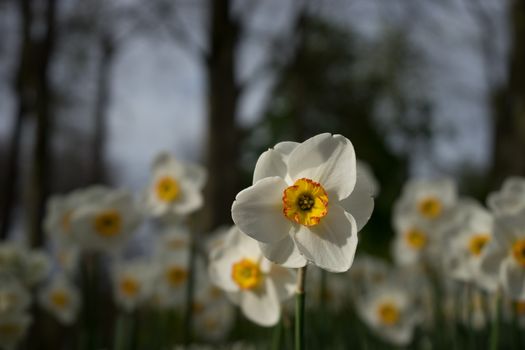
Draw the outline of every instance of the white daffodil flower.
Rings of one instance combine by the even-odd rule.
[[[357,311],[365,323],[370,327],[373,332],[386,341],[395,345],[402,346],[408,345],[412,340],[415,326],[420,319],[420,314],[417,309],[411,295],[407,289],[395,284],[384,284],[381,289],[376,289],[367,295],[362,297],[356,305]]]
[[[236,227],[232,227],[223,245],[216,248],[210,254],[209,274],[213,283],[225,291],[234,303],[240,305],[243,314],[252,321],[262,326],[271,326],[276,324],[279,320],[281,312],[281,303],[291,297],[295,290],[295,275],[292,271],[270,262],[263,256],[257,241],[244,234]]]
[[[525,208],[513,214],[496,216],[494,223],[494,232],[492,238],[483,251],[481,258],[481,268],[484,273],[493,278],[499,278],[499,283],[506,295],[515,300],[521,300],[525,299]]]
[[[120,261],[115,264],[112,275],[114,292],[116,303],[123,309],[128,312],[135,310],[139,305],[147,300],[151,296],[153,287],[154,273],[151,264],[141,259],[129,261]]]
[[[351,142],[343,136],[324,133],[311,138],[300,144],[292,142],[282,142],[265,152],[259,157],[254,172],[253,185],[238,194],[232,207],[232,218],[240,230],[260,242],[264,256],[270,260],[286,267],[297,268],[305,265],[310,262],[328,271],[337,272],[347,271],[351,266],[357,245],[357,231],[369,220],[373,207],[373,189],[368,188],[370,181],[360,181],[359,171],[356,167],[355,153]]]
[[[144,196],[145,209],[151,215],[157,217],[163,216],[167,214],[172,214],[181,216],[189,214],[199,209],[203,203],[202,189],[205,183],[207,175],[204,169],[196,164],[184,163],[177,160],[168,154],[162,152],[155,160],[153,166],[153,177]]]
[[[0,277],[14,277],[19,278],[21,271],[21,267],[25,264],[26,249],[21,245],[17,243],[7,241],[9,242],[0,242]]]
[[[212,284],[209,278],[202,278],[196,282],[196,293],[193,308],[194,319],[193,319],[195,332],[203,339],[217,341],[225,339],[233,326],[235,319],[235,312],[234,308],[222,290]]]
[[[506,179],[500,191],[490,193],[487,199],[487,205],[496,216],[503,215],[513,214],[525,208],[525,178],[517,177],[511,177]]]
[[[81,301],[78,288],[64,275],[56,275],[40,292],[38,296],[40,305],[56,318],[57,320],[66,325],[74,324],[81,305]]]
[[[21,312],[25,310],[29,307],[31,301],[31,297],[28,290],[23,286],[15,279],[9,278],[2,278],[1,280],[2,282],[0,286],[0,315],[11,314]]]
[[[493,292],[497,286],[497,280],[485,275],[480,268],[481,258],[483,251],[487,244],[492,238],[493,232],[493,218],[491,214],[478,203],[472,200],[468,200],[457,206],[457,214],[462,218],[449,226],[445,233],[447,240],[444,251],[444,255],[445,271],[456,279],[465,282],[474,282]]]
[[[429,252],[433,247],[435,248],[439,243],[437,236],[432,234],[430,225],[418,216],[413,214],[400,214],[394,218],[394,227],[396,235],[392,243],[392,255],[397,265],[413,265],[430,256]]]
[[[154,247],[154,257],[159,258],[172,255],[182,251],[188,251],[190,248],[190,232],[188,228],[184,226],[180,225],[172,225],[162,232],[155,238]]]
[[[434,225],[439,221],[445,219],[457,201],[457,191],[455,183],[450,179],[428,180],[430,179],[417,179],[407,182],[403,188],[401,196],[395,204],[394,211],[394,218],[410,216],[416,217],[418,221],[426,222]]]
[[[174,307],[182,305],[185,296],[186,288],[189,276],[189,269],[188,265],[189,259],[189,246],[188,249],[182,249],[167,255],[160,256],[155,263],[156,265],[156,289],[155,293],[158,300],[159,306],[166,307]],[[195,264],[197,265],[201,264],[200,260],[196,260]],[[196,266],[196,269],[201,268]]]
[[[139,209],[132,196],[128,191],[109,189],[106,188],[89,197],[81,204],[76,208],[71,217],[70,225],[75,238],[83,249],[111,252],[122,248],[127,241],[141,223],[142,219]]]
[[[70,277],[74,277],[79,268],[80,256],[80,248],[76,245],[60,245],[55,247],[54,258],[60,271],[66,274]]]
[[[51,270],[51,258],[47,251],[39,250],[31,250],[26,252],[24,263],[22,267],[21,279],[23,280],[26,285],[32,287],[45,280],[48,276]]]
[[[107,191],[104,187],[96,185],[84,189],[76,190],[65,195],[56,195],[51,197],[48,201],[46,207],[46,215],[44,221],[44,230],[48,237],[61,245],[68,244],[74,244],[76,243],[74,235],[72,234],[71,221],[72,215],[76,208],[84,203],[89,202],[91,198],[98,198]]]
[[[24,337],[29,326],[31,322],[31,318],[28,314],[21,312],[16,313],[11,313],[3,315],[0,315],[0,348],[8,350],[12,350],[16,348],[18,344]]]

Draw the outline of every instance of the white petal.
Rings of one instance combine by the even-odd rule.
[[[333,272],[343,272],[348,270],[352,264],[357,245],[357,228],[354,218],[349,214],[344,211],[342,207],[335,205],[329,207],[327,216],[322,219],[318,225],[309,228],[302,225],[296,235],[295,240],[301,253],[310,261],[321,268]]]
[[[181,181],[180,184],[181,188],[180,197],[173,202],[172,207],[174,213],[180,215],[186,215],[191,213],[195,211],[201,207],[203,203],[203,197],[201,192],[198,187],[194,184],[186,180],[187,181]]]
[[[216,285],[225,290],[231,292],[235,292],[239,290],[238,285],[232,280],[232,268],[234,264],[243,258],[243,254],[234,245],[233,247],[227,246],[229,247],[221,247],[211,254],[212,259],[209,266],[208,270],[211,281]]]
[[[296,147],[300,145],[300,143],[296,142],[289,141],[286,141],[278,143],[272,148],[274,149],[282,154],[286,156],[289,156]]]
[[[341,135],[331,135],[326,133],[318,135],[307,140],[298,146],[290,155],[288,161],[288,172],[293,181],[302,178],[307,178],[320,183],[327,190],[329,197],[334,196],[339,200],[348,197],[351,193],[354,187],[356,180],[356,161],[354,149],[350,141]]]
[[[357,229],[359,232],[366,223],[367,223],[371,216],[374,208],[374,201],[372,197],[372,189],[369,182],[358,175],[356,185],[350,196],[342,200],[339,204],[348,212],[353,216],[357,224]]]
[[[195,186],[199,189],[203,188],[206,182],[207,178],[207,173],[204,167],[201,166],[197,164],[189,163],[184,163],[185,173],[184,175],[186,179],[192,181]]]
[[[242,293],[241,298],[241,309],[246,317],[252,321],[262,326],[273,326],[279,321],[280,315],[280,303],[275,289],[272,282],[267,279],[266,278],[264,284],[259,288],[253,291],[249,290]]]
[[[282,211],[282,200],[283,192],[287,185],[284,180],[278,177],[270,177],[260,180],[255,184],[238,193],[232,207],[232,217],[234,222],[239,228],[243,232],[257,240],[262,242],[269,243],[278,241],[284,238],[288,234],[292,227],[291,223],[284,215]]]
[[[293,296],[296,290],[296,273],[289,269],[273,264],[269,273],[268,277],[274,285],[276,291],[280,301],[284,301],[288,299]]]
[[[299,251],[295,243],[289,234],[285,238],[281,240],[274,243],[259,243],[259,244],[264,256],[271,261],[284,267],[291,268],[297,268],[302,267],[306,265],[307,261],[303,255]]]
[[[253,176],[253,185],[259,180],[268,177],[273,177],[277,176],[284,179],[286,177],[287,169],[286,164],[284,160],[284,156],[279,152],[272,149],[270,149],[261,154],[256,164]]]
[[[513,299],[517,300],[521,300],[525,299],[525,268],[517,263],[513,257],[507,257],[502,263],[500,272],[501,274],[501,278],[502,286],[505,292]]]

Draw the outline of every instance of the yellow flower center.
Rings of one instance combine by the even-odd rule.
[[[477,234],[473,236],[472,236],[469,242],[468,248],[472,255],[477,256],[479,256],[481,253],[486,244],[490,241],[490,236],[487,234]]]
[[[515,310],[518,315],[525,315],[525,301],[519,301],[515,302]]]
[[[123,278],[120,282],[120,289],[123,294],[128,297],[133,297],[137,295],[140,289],[140,285],[138,281],[135,279],[131,277],[128,276]]]
[[[62,309],[63,308],[67,307],[68,303],[69,304],[70,300],[69,296],[64,291],[60,290],[56,290],[51,293],[50,298],[52,304],[58,308]]]
[[[63,233],[69,234],[71,231],[71,219],[73,212],[72,210],[68,210],[63,216],[61,222]]]
[[[169,284],[173,287],[177,287],[184,283],[187,277],[187,271],[183,267],[177,266],[173,265],[175,266],[170,266],[166,271],[166,278]]]
[[[522,239],[515,242],[512,247],[512,253],[515,259],[518,263],[524,267],[525,267],[525,239]]]
[[[172,177],[168,176],[164,176],[157,181],[156,186],[156,192],[157,196],[161,201],[168,202],[172,202],[178,198],[180,194],[180,188],[178,182]]]
[[[8,323],[2,323],[4,324],[0,324],[0,336],[6,337],[9,338],[14,338],[20,336],[22,332],[22,328],[18,324]]]
[[[419,250],[423,248],[427,243],[427,237],[424,231],[421,230],[417,228],[412,228],[405,233],[405,238],[407,243],[409,247],[415,250]]]
[[[186,245],[186,241],[183,239],[179,238],[176,238],[169,240],[167,246],[172,250],[178,250],[185,247]]]
[[[377,312],[380,322],[384,325],[388,326],[392,326],[398,323],[400,316],[400,312],[397,306],[390,302],[385,302],[380,304],[377,310]]]
[[[203,312],[205,308],[203,304],[199,302],[194,302],[193,305],[192,309],[194,313],[199,314]]]
[[[216,330],[219,326],[219,321],[218,319],[209,317],[204,320],[204,326],[207,330],[212,331]]]
[[[97,233],[102,236],[109,237],[115,236],[121,233],[122,227],[122,218],[120,214],[117,210],[108,210],[100,213],[96,215],[94,223],[94,228]]]
[[[326,192],[320,184],[309,179],[303,178],[298,180],[291,186],[285,189],[283,193],[283,213],[290,220],[305,226],[314,226],[318,224],[323,217],[327,215],[328,207],[328,197]]]
[[[430,196],[421,200],[418,205],[419,212],[427,219],[435,219],[441,215],[443,209],[441,201],[437,197]]]
[[[259,286],[263,279],[263,275],[261,271],[258,263],[253,261],[249,259],[244,258],[239,261],[233,264],[232,269],[232,278],[235,283],[242,289],[248,290],[253,289]]]

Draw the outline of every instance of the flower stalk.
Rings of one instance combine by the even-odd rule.
[[[304,325],[305,297],[305,282],[307,265],[306,265],[298,270],[296,291],[295,330],[295,350],[305,350],[304,333]]]

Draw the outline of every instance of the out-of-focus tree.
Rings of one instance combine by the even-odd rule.
[[[206,162],[209,174],[205,192],[204,218],[199,228],[206,231],[231,222],[230,208],[236,194],[241,188],[239,172],[239,148],[242,136],[242,131],[238,124],[239,104],[245,93],[266,69],[266,62],[261,64],[245,81],[239,77],[239,52],[243,42],[250,40],[259,40],[261,45],[273,50],[275,41],[292,40],[295,33],[263,33],[255,32],[249,28],[249,23],[257,13],[259,4],[247,2],[226,0],[214,0],[197,3],[202,5],[207,15],[203,43],[199,43],[195,30],[188,30],[181,21],[181,3],[167,3],[160,0],[157,13],[163,18],[168,32],[178,45],[182,45],[202,66],[206,79],[207,133]],[[291,23],[295,22],[304,8],[303,0],[294,3],[290,12]]]
[[[248,169],[252,168],[258,154],[269,146],[284,140],[302,140],[321,132],[341,133],[351,139],[358,156],[371,165],[381,185],[381,193],[377,201],[373,220],[367,226],[363,241],[369,250],[386,254],[391,207],[408,172],[409,149],[403,149],[400,139],[406,144],[426,146],[423,140],[428,138],[427,125],[431,110],[429,102],[425,98],[411,95],[404,91],[402,86],[418,58],[401,30],[389,30],[376,42],[365,46],[352,31],[338,26],[321,17],[305,14],[299,24],[300,34],[296,49],[281,73],[270,98],[265,116],[253,130],[242,149],[248,150],[242,154]],[[398,153],[392,143],[398,142]],[[366,52],[363,57],[359,50]],[[247,175],[246,182],[251,180]]]
[[[502,5],[507,7],[506,12],[508,16],[507,27],[508,46],[506,55],[501,54],[502,49],[498,44],[497,28],[498,24],[494,18],[490,2],[479,0],[464,0],[463,2],[480,29],[481,35],[479,42],[479,49],[484,65],[486,80],[489,90],[488,98],[491,117],[492,131],[492,147],[491,172],[489,180],[491,187],[498,187],[504,178],[510,175],[525,175],[525,159],[519,155],[525,153],[525,3],[521,0],[506,0]],[[503,74],[499,74],[498,69],[501,65],[501,61],[505,62]]]

